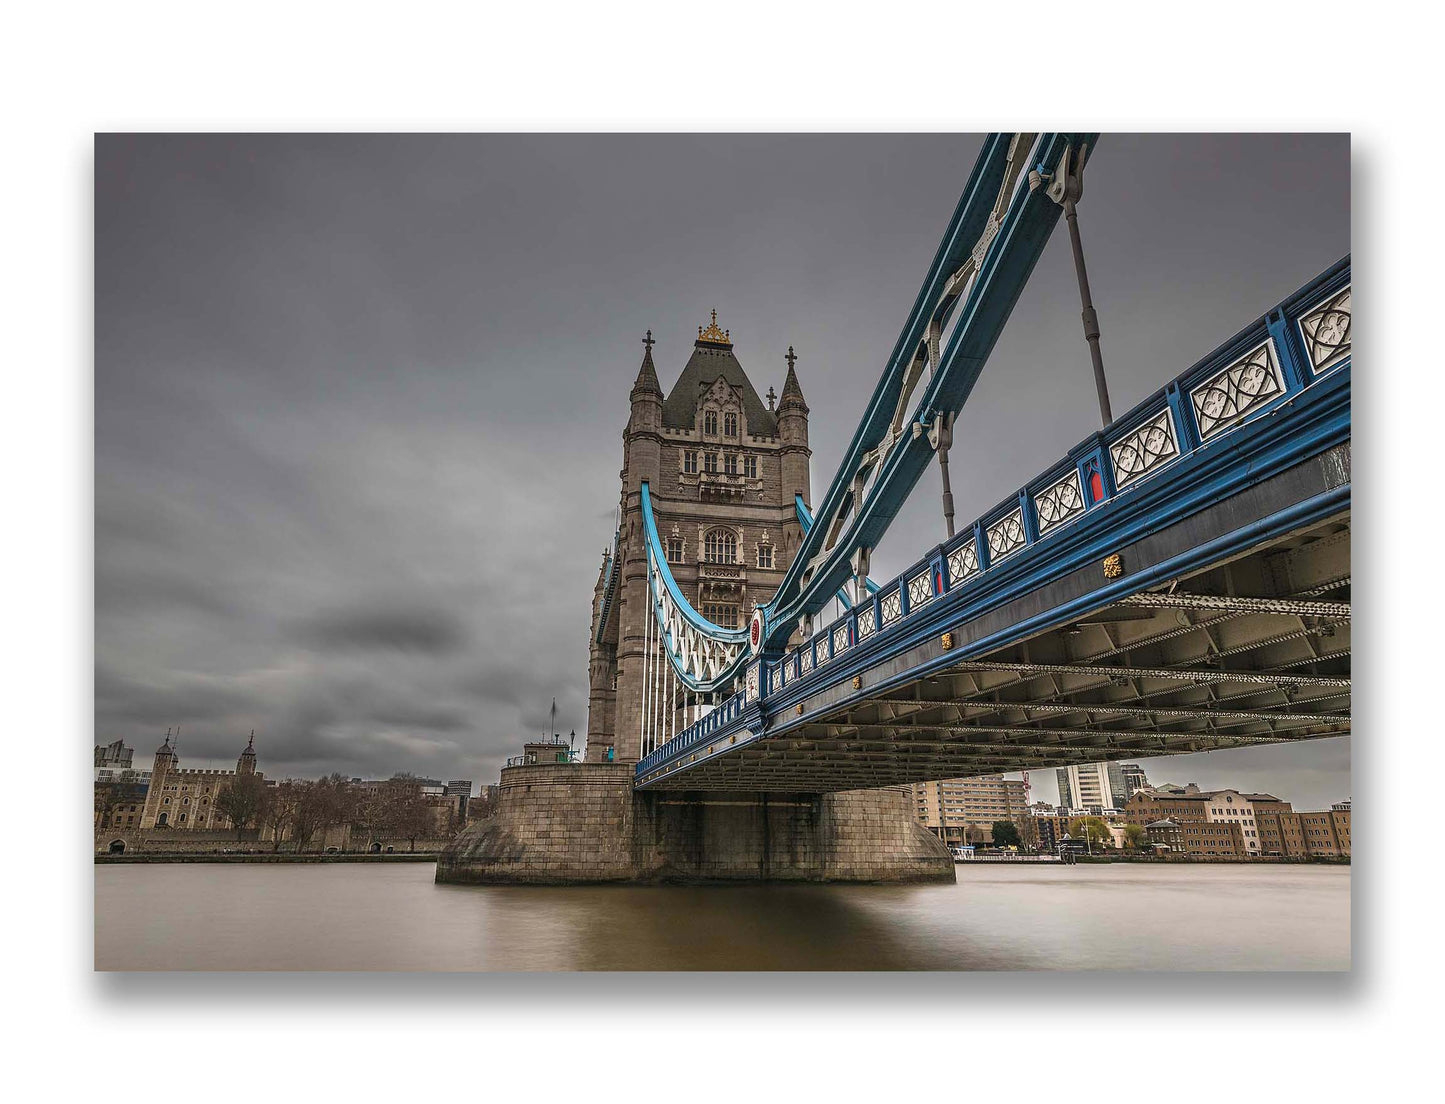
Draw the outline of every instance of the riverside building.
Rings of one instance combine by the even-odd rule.
[[[1009,821],[1018,826],[1021,836],[1027,837],[1026,825],[1029,820],[1024,782],[1020,779],[1009,779],[996,774],[971,778],[961,778],[915,783],[911,785],[915,814],[923,825],[948,844],[993,843],[992,826],[996,821]]]
[[[227,818],[216,811],[215,801],[221,790],[242,775],[262,777],[256,769],[257,761],[253,737],[240,754],[235,771],[188,769],[180,769],[178,756],[168,734],[161,748],[157,749],[143,809],[137,827],[141,830],[166,827],[191,830],[209,830],[229,827]]]

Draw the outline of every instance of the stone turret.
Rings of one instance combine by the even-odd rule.
[[[604,552],[594,591],[591,623],[593,628],[589,636],[589,696],[587,746],[595,761],[607,761],[608,749],[614,747],[613,720],[615,713],[616,686],[614,678],[617,651],[615,634],[611,640],[598,640],[598,628],[602,624],[603,610],[609,589],[615,589],[618,581],[611,576],[621,565],[614,564],[611,549]]]
[[[257,757],[254,748],[254,731],[252,729],[249,742],[238,758],[236,775],[254,775],[256,771]]]
[[[631,412],[624,434],[625,450],[624,491],[634,493],[638,491],[643,481],[657,482],[660,470],[663,394],[653,361],[652,346],[655,342],[649,329],[644,342],[645,350],[642,362],[630,395]]]
[[[178,762],[178,756],[171,742],[171,735],[168,729],[165,741],[161,747],[156,750],[151,777],[153,781],[176,769]]]
[[[785,501],[790,501],[794,495],[799,495],[811,506],[809,477],[811,450],[809,446],[808,423],[809,410],[797,378],[794,365],[797,358],[791,345],[786,356],[788,370],[777,408],[777,420],[780,443],[782,488]]]

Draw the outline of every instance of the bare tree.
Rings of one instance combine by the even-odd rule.
[[[358,812],[360,794],[345,777],[338,773],[334,773],[321,780],[318,784],[323,794],[323,832],[332,828],[338,828],[352,824]]]
[[[291,834],[298,853],[304,851],[318,832],[324,832],[332,814],[328,806],[330,798],[325,780],[313,783],[302,783],[298,801],[291,819]]]
[[[230,821],[236,831],[238,842],[245,828],[257,822],[262,812],[266,797],[266,788],[263,780],[253,774],[237,776],[234,781],[221,789],[216,798],[215,808]]]
[[[379,838],[386,832],[388,827],[390,796],[385,787],[374,787],[355,793],[353,823],[367,841],[368,846],[378,844]]]
[[[110,823],[113,811],[122,801],[120,787],[113,783],[101,782],[95,784],[94,795],[95,828],[102,829],[110,827]]]
[[[263,825],[271,830],[273,837],[273,851],[279,852],[281,843],[288,830],[293,828],[297,812],[303,797],[306,784],[287,780],[269,788],[265,805],[260,818]]]
[[[417,838],[433,830],[434,818],[432,809],[422,792],[419,780],[409,773],[399,772],[383,787],[387,796],[386,826],[395,836],[409,839],[409,849],[414,851]]]

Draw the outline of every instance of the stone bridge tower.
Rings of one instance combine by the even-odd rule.
[[[616,553],[605,558],[594,593],[591,641],[587,762],[631,762],[640,759],[646,603],[646,557],[639,490],[646,480],[671,570],[681,590],[699,613],[721,626],[742,627],[754,607],[774,594],[801,541],[794,496],[811,506],[807,407],[796,374],[791,346],[781,397],[769,389],[767,402],[761,399],[736,355],[729,331],[718,328],[715,310],[709,326],[700,327],[690,357],[670,391],[664,395],[653,360],[651,331],[630,396],[631,413],[623,434],[620,519]],[[673,715],[679,731],[685,722],[679,701]]]

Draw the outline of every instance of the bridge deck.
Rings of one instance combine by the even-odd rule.
[[[1350,375],[1347,261],[1335,267],[1115,423],[952,542],[942,545],[786,657],[753,659],[740,694],[638,764],[636,785],[657,789],[834,791],[957,776],[1340,735],[1350,732]],[[1310,345],[1323,310],[1344,314],[1343,347]],[[1087,475],[1104,468],[1091,493]]]

